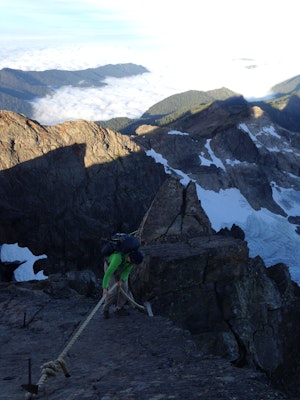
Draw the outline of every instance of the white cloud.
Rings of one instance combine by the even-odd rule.
[[[81,118],[95,120],[103,120],[118,116],[138,117],[155,103],[171,95],[189,90],[207,90],[219,88],[224,86],[241,93],[246,97],[262,97],[267,94],[271,86],[296,74],[299,70],[295,64],[291,64],[288,70],[282,69],[282,64],[261,64],[259,60],[253,60],[249,63],[258,63],[256,69],[248,69],[249,61],[241,60],[218,59],[205,61],[199,59],[189,63],[187,58],[179,58],[163,53],[154,53],[150,51],[142,51],[120,47],[112,47],[108,45],[91,44],[85,45],[48,47],[44,49],[38,46],[23,51],[18,48],[11,50],[0,48],[0,68],[8,67],[17,69],[30,70],[60,69],[77,70],[108,64],[131,62],[142,65],[149,69],[151,73],[136,77],[122,79],[108,79],[109,87],[101,89],[78,89],[64,88],[58,91],[53,97],[42,99],[36,103],[36,113],[35,118],[41,123],[51,123],[67,119]]]
[[[143,5],[137,0],[74,0],[71,5],[67,0],[58,0],[51,2],[38,2],[34,0],[1,0],[0,68],[8,67],[25,70],[67,69],[74,70],[97,67],[101,65],[131,62],[145,66],[152,72],[146,77],[110,81],[110,87],[99,91],[64,88],[57,92],[53,98],[44,99],[36,103],[36,119],[47,124],[53,115],[52,122],[79,117],[86,119],[106,119],[117,116],[139,117],[150,106],[170,95],[190,90],[207,90],[225,87],[240,93],[249,98],[265,97],[273,85],[300,73],[300,57],[297,51],[298,29],[296,2],[288,0],[283,4],[279,0],[267,1],[254,0],[245,3],[238,0],[184,1],[154,1]],[[32,24],[38,32],[31,31]],[[36,18],[34,25],[31,18]],[[16,35],[21,39],[16,41]]]
[[[199,90],[203,91],[225,87],[242,94],[247,98],[257,98],[266,96],[269,92],[270,87],[281,81],[281,75],[272,78],[272,66],[267,67],[258,65],[257,69],[246,69],[243,62],[238,60],[234,61],[218,60],[214,66],[204,65],[195,65],[186,64],[184,69],[181,64],[174,62],[171,66],[166,64],[163,59],[150,60],[145,57],[145,62],[141,63],[137,56],[132,53],[132,57],[120,52],[119,62],[135,62],[143,65],[148,68],[151,72],[139,76],[121,79],[109,78],[105,81],[109,84],[102,88],[81,89],[66,87],[59,89],[54,95],[35,101],[35,117],[41,124],[49,124],[68,119],[107,120],[111,118],[126,116],[130,118],[139,118],[149,107],[171,95],[191,90]],[[61,70],[65,66],[71,69],[84,69],[96,64],[97,58],[91,48],[87,49],[82,48],[79,52],[69,49],[69,57],[65,62],[62,56],[59,61]],[[46,54],[40,60],[46,64],[47,58],[52,55],[58,56],[58,51],[53,49]],[[78,54],[83,54],[82,61],[75,60]],[[103,65],[108,62],[106,53],[103,59]],[[90,53],[91,61],[89,62],[88,54]],[[290,76],[285,76],[282,81]],[[214,75],[211,74],[214,69]]]
[[[34,118],[43,124],[50,124],[59,122],[65,120],[79,119],[94,120],[107,120],[117,116],[121,117],[138,118],[150,107],[155,103],[172,94],[175,89],[159,85],[159,81],[154,75],[146,73],[140,76],[123,79],[110,78],[106,80],[108,86],[101,88],[94,88],[86,89],[67,87],[61,88],[53,95],[38,100],[33,103],[35,111]]]

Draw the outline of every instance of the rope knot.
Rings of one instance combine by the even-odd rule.
[[[57,360],[48,362],[43,364],[40,368],[41,368],[41,372],[44,377],[55,377],[60,368],[61,369],[66,377],[70,377],[70,375],[67,369],[65,361],[64,362],[63,358],[58,358]]]
[[[52,377],[57,375],[55,374],[59,371],[60,365],[58,361],[50,361],[46,363],[45,363],[40,367],[42,374],[47,376],[48,377]]]

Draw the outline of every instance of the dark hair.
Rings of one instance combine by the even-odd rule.
[[[129,254],[130,259],[133,264],[138,264],[142,263],[143,259],[143,256],[141,252],[137,250],[133,250],[135,251],[131,251]]]

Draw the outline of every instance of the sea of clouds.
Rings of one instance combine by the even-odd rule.
[[[178,56],[168,56],[167,52],[141,51],[137,52],[129,48],[112,49],[108,46],[95,45],[91,45],[63,47],[24,47],[0,48],[0,68],[9,68],[25,70],[45,70],[49,69],[78,70],[89,68],[94,68],[105,65],[131,62],[146,67],[150,72],[138,76],[119,79],[115,78],[106,78],[106,87],[96,88],[77,88],[66,86],[58,89],[52,94],[46,97],[35,99],[32,103],[34,107],[34,118],[42,124],[53,124],[68,120],[84,119],[93,121],[102,120],[108,120],[115,117],[139,118],[148,108],[160,101],[172,95],[190,90],[197,90],[204,91],[226,87],[243,95],[249,100],[270,96],[270,89],[274,85],[300,73],[300,67],[295,63],[288,63],[279,59],[274,59],[267,62],[258,59],[246,58],[237,58],[219,59],[217,55],[195,62],[195,57],[189,61],[187,54]]]

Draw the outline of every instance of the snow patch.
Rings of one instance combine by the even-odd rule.
[[[186,133],[175,130],[172,130],[167,133],[170,135],[174,135],[185,136],[189,136],[189,133]]]
[[[16,281],[43,280],[47,278],[41,270],[36,274],[34,273],[33,266],[35,262],[39,259],[47,258],[46,255],[35,256],[28,248],[22,248],[16,243],[12,244],[3,244],[0,249],[0,257],[2,262],[26,261],[14,271],[14,276]]]
[[[249,250],[249,257],[260,256],[267,267],[280,263],[284,263],[288,266],[292,279],[300,285],[300,236],[296,232],[296,226],[289,223],[285,217],[273,213],[266,209],[262,209],[257,211],[252,208],[246,199],[237,188],[228,189],[217,192],[203,189],[200,185],[196,183],[197,194],[202,207],[210,220],[213,229],[218,232],[220,229],[225,228],[231,229],[233,224],[240,226],[244,231]],[[273,182],[271,183],[274,201],[284,209],[288,215],[300,216],[300,192],[293,189],[289,189],[281,188]],[[191,180],[188,175],[169,166],[167,160],[153,150],[148,150],[147,155],[154,157],[157,162],[161,162],[169,174],[172,170],[182,177],[181,183],[187,185]],[[247,126],[243,127],[247,130]],[[208,148],[210,149],[208,141]]]
[[[222,170],[226,171],[226,169],[222,161],[217,157],[216,156],[210,146],[211,139],[208,139],[205,145],[205,147],[207,150],[210,157],[210,161],[207,157],[206,159],[203,151],[199,156],[201,164],[201,165],[206,166],[214,165],[219,168],[224,169]]]

